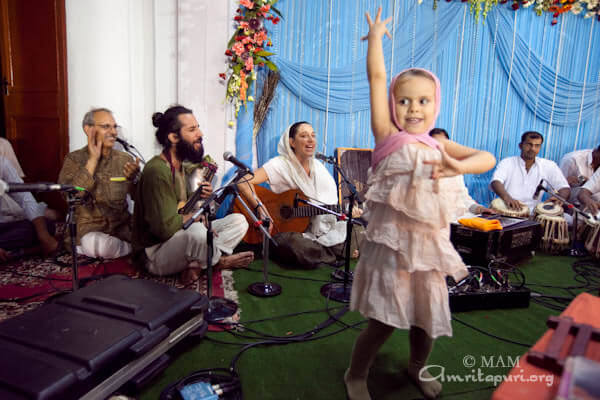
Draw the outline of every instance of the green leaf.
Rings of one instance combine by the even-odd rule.
[[[276,8],[272,6],[271,9],[273,11],[283,20],[284,18],[280,11]]]
[[[237,64],[233,67],[233,71],[235,74],[239,74],[240,70],[242,69],[242,65],[241,64]]]
[[[258,56],[267,57],[275,54],[276,53],[265,51],[264,50],[262,51],[254,53]]]
[[[238,28],[233,34],[227,45],[227,49],[229,49],[235,42],[235,38],[238,34],[239,30]]]
[[[269,60],[265,60],[265,65],[271,70],[275,72],[276,71],[278,71],[278,69],[276,65],[270,61]]]

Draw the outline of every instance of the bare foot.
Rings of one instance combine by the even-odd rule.
[[[349,374],[350,370],[348,368],[344,375],[344,382],[346,386],[346,390],[348,399],[353,400],[371,400],[368,390],[366,377],[359,378],[353,377]]]
[[[246,252],[241,252],[226,256],[221,256],[221,257],[215,267],[223,269],[230,269],[243,268],[248,266],[254,259],[254,254],[251,250]]]
[[[189,285],[199,280],[201,276],[202,270],[203,269],[197,268],[191,268],[191,267],[184,270],[180,273],[180,282],[184,285]]]
[[[442,390],[442,386],[440,382],[435,379],[428,371],[424,371],[420,374],[421,369],[417,367],[413,367],[409,366],[407,373],[409,377],[417,387],[421,390],[424,395],[425,399],[433,399],[437,397]]]

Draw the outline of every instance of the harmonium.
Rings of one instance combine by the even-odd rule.
[[[458,223],[451,223],[451,241],[466,265],[488,266],[489,262],[495,260],[514,264],[531,256],[533,251],[538,247],[542,233],[542,228],[540,222],[527,219],[500,216],[495,215],[486,218],[499,220],[503,228],[502,230],[495,230],[486,232],[464,226]]]

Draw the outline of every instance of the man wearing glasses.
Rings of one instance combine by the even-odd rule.
[[[119,127],[116,123],[111,110],[104,108],[95,108],[85,114],[82,125],[87,138],[87,146],[70,153],[66,157],[59,175],[59,183],[78,186],[86,189],[89,194],[88,199],[76,207],[75,219],[77,226],[77,252],[89,257],[109,259],[125,256],[131,252],[131,216],[128,211],[127,194],[134,194],[134,181],[140,169],[138,159],[134,162],[131,156],[113,148],[117,137]],[[65,235],[68,249],[70,250],[69,235]]]

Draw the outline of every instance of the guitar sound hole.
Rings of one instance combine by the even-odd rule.
[[[284,219],[288,219],[292,217],[292,213],[293,211],[291,207],[287,206],[281,206],[280,211],[280,216]]]

